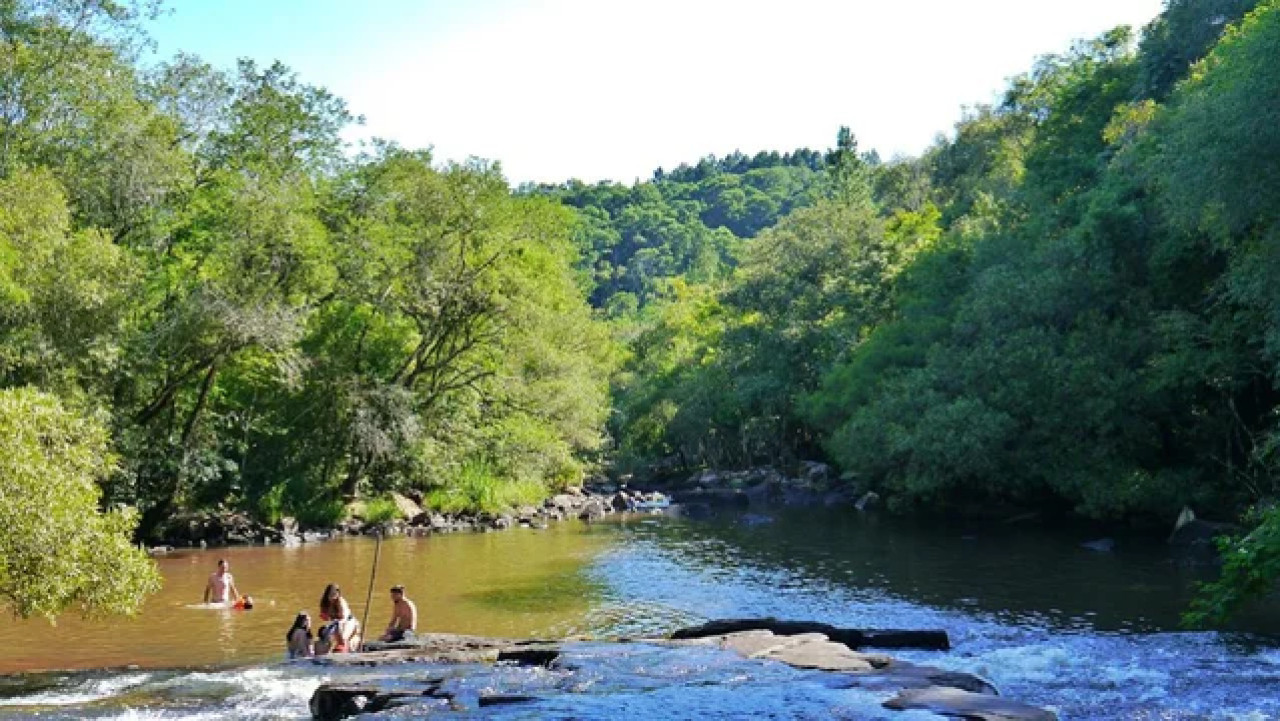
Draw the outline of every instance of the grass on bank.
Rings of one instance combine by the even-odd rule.
[[[433,489],[425,495],[423,504],[426,508],[444,513],[481,512],[496,514],[522,506],[539,504],[547,495],[547,487],[539,481],[505,479],[495,474],[491,465],[483,462],[470,462],[463,466],[459,476],[453,484]]]

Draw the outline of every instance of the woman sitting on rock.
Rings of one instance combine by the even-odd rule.
[[[300,612],[286,635],[288,653],[289,659],[312,656],[314,651],[312,642],[311,621],[309,615],[304,612]]]
[[[354,616],[347,601],[342,597],[340,589],[337,585],[332,583],[327,585],[320,601],[320,620],[326,622],[337,622],[337,636],[333,641],[332,651],[339,652],[358,649],[360,639],[358,633],[359,623]]]

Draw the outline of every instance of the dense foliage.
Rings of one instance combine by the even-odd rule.
[[[1044,58],[1009,84],[1000,103],[977,106],[920,157],[883,162],[842,128],[832,150],[709,157],[638,183],[509,187],[495,164],[434,164],[429,154],[377,143],[356,156],[340,137],[353,120],[342,101],[278,65],[218,70],[186,55],[144,70],[134,56],[151,3],[27,0],[0,3],[0,384],[69,418],[106,418],[116,462],[66,473],[101,480],[106,501],[140,508],[144,530],[183,509],[224,506],[319,523],[335,520],[344,498],[417,487],[438,507],[501,509],[575,478],[607,449],[624,471],[781,463],[822,456],[899,509],[941,511],[1016,506],[1101,519],[1171,520],[1184,505],[1208,515],[1244,515],[1247,527],[1198,619],[1217,618],[1280,574],[1280,486],[1280,20],[1280,0],[1172,0],[1139,37],[1124,27]]]
[[[578,282],[574,213],[546,197],[512,193],[495,164],[435,165],[429,155],[379,143],[357,155],[340,137],[353,120],[340,98],[302,81],[281,64],[264,67],[245,61],[229,73],[186,55],[147,69],[136,63],[141,21],[153,5],[76,0],[0,2],[0,349],[0,387],[32,387],[54,394],[84,413],[107,420],[111,438],[93,436],[102,466],[80,471],[101,480],[106,502],[138,508],[145,533],[181,510],[220,507],[246,509],[269,521],[288,513],[314,524],[337,521],[345,498],[415,487],[443,505],[474,506],[535,498],[580,477],[602,443],[613,344],[603,324],[595,320]]]
[[[56,397],[30,389],[0,389],[0,529],[0,603],[18,617],[42,616],[51,619],[66,609],[87,614],[136,612],[145,596],[159,588],[159,573],[144,551],[130,544],[130,535],[137,518],[128,510],[98,511],[99,481],[113,469],[114,457],[108,452],[107,431],[100,422],[63,407]]]
[[[720,159],[710,155],[693,166],[683,165],[668,173],[659,168],[651,181],[628,186],[607,181],[592,186],[574,180],[558,186],[527,187],[525,192],[555,197],[578,212],[575,238],[591,290],[592,304],[607,309],[612,317],[628,316],[666,291],[670,280],[677,277],[696,282],[709,282],[723,277],[735,266],[744,240],[752,238],[793,210],[811,204],[821,191],[823,156],[814,150],[800,149],[790,153],[762,152],[750,157],[737,152]]]
[[[1039,60],[1031,71],[1011,81],[1001,103],[971,109],[955,130],[918,159],[883,164],[836,150],[823,166],[822,192],[740,247],[737,270],[708,280],[691,272],[626,332],[636,338],[616,388],[622,463],[638,468],[790,462],[821,453],[900,509],[955,510],[1014,505],[1094,518],[1169,521],[1187,504],[1212,517],[1268,508],[1280,492],[1280,62],[1280,2],[1172,0],[1137,42],[1124,27]],[[1230,548],[1247,558],[1229,566],[1202,619],[1273,583],[1280,514],[1263,510],[1246,516],[1258,528]]]

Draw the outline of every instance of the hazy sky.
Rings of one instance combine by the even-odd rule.
[[[172,13],[152,26],[162,58],[184,49],[226,68],[238,57],[285,61],[309,83],[322,85],[347,99],[353,112],[366,116],[366,125],[352,135],[387,137],[409,147],[434,146],[437,159],[473,156],[500,160],[512,182],[613,179],[628,182],[706,155],[832,146],[839,125],[851,126],[864,149],[875,148],[883,156],[920,153],[939,132],[949,132],[964,106],[992,100],[1010,76],[1028,70],[1037,55],[1065,50],[1073,39],[1094,36],[1121,23],[1140,28],[1161,10],[1162,0],[916,0],[912,2],[809,0],[456,0],[180,0]]]

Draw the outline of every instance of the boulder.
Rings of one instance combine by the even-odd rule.
[[[950,650],[950,643],[946,632],[941,630],[872,630],[843,628],[824,623],[807,621],[789,621],[766,617],[765,618],[716,620],[702,625],[680,629],[671,634],[672,639],[693,639],[730,634],[743,631],[766,630],[779,635],[792,635],[810,633],[819,633],[852,649],[866,647],[889,648],[917,648],[929,650]]]
[[[934,686],[925,688],[904,690],[883,704],[886,708],[897,710],[923,710],[942,715],[978,721],[1056,721],[1056,715],[1045,710],[998,696],[974,693],[955,688]]]
[[[418,503],[406,496],[399,493],[394,492],[389,495],[391,499],[395,504],[401,517],[405,519],[413,519],[423,514],[423,510]]]
[[[1168,544],[1176,546],[1206,549],[1213,550],[1217,536],[1227,535],[1239,529],[1230,524],[1214,522],[1198,519],[1189,507],[1184,507],[1180,513],[1173,530],[1168,539]]]
[[[800,465],[800,477],[806,481],[813,485],[824,485],[829,482],[832,476],[831,469],[827,464],[813,461],[802,461]]]
[[[854,504],[856,509],[863,512],[876,509],[880,504],[880,497],[875,491],[870,491],[866,493]]]
[[[564,493],[555,495],[546,501],[547,507],[556,509],[565,512],[581,507],[586,501],[585,497],[578,495]]]
[[[325,683],[316,689],[310,700],[309,705],[312,716],[316,721],[336,721],[358,715],[376,713],[387,709],[398,699],[415,699],[431,695],[440,685],[429,686],[423,691],[413,692],[384,690],[375,686],[360,684],[333,684]]]
[[[630,510],[632,503],[626,494],[622,492],[618,492],[609,500],[609,504],[615,512],[624,512]]]
[[[709,469],[699,472],[690,478],[690,485],[693,485],[704,488],[713,488],[723,486],[726,479],[721,476],[718,472]]]
[[[666,515],[673,518],[685,518],[693,520],[704,520],[714,516],[715,512],[709,504],[702,502],[691,502],[689,503],[678,503],[668,505],[662,512]]]
[[[503,514],[492,520],[490,525],[493,529],[504,530],[512,528],[515,524],[515,520],[511,515]]]
[[[1105,553],[1109,553],[1115,550],[1116,543],[1112,538],[1102,538],[1095,540],[1086,542],[1081,544],[1083,548],[1097,552]]]
[[[857,688],[876,691],[894,691],[911,688],[945,687],[954,688],[977,694],[999,695],[997,689],[989,682],[977,676],[963,672],[946,670],[935,667],[920,665],[892,658],[880,657],[885,663],[872,672],[856,675],[845,675],[827,682],[832,688]]]
[[[578,518],[588,521],[595,521],[601,519],[606,515],[606,511],[604,503],[598,499],[592,498],[582,505],[580,512],[578,514]]]
[[[872,657],[853,651],[842,643],[831,642],[824,634],[813,633],[791,638],[799,642],[784,645],[768,652],[763,658],[780,661],[794,667],[829,671],[852,672],[872,671],[875,667]]]
[[[243,513],[220,510],[194,513],[179,513],[171,517],[158,528],[157,539],[163,545],[192,547],[190,546],[247,545],[262,543],[282,538],[281,533],[254,520]]]

